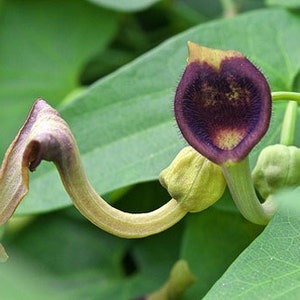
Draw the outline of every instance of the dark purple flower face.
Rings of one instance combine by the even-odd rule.
[[[192,44],[192,50],[190,47],[190,59],[176,92],[174,107],[176,120],[183,135],[190,145],[207,158],[218,164],[239,161],[246,157],[253,147],[262,137],[268,129],[271,113],[271,94],[269,86],[264,76],[251,62],[239,53],[231,51],[226,56],[226,51],[213,50]],[[198,54],[204,53],[204,59],[195,55],[195,48]],[[210,62],[209,51],[212,52],[212,59]]]

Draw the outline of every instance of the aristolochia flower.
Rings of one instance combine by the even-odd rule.
[[[188,44],[189,52],[188,63],[177,89],[174,103],[175,115],[178,125],[183,135],[190,145],[210,160],[220,165],[229,162],[236,162],[245,158],[257,142],[261,139],[268,129],[271,113],[271,94],[269,86],[264,76],[247,58],[237,51],[227,51],[211,49],[189,42]]]

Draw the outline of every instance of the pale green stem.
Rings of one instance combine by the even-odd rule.
[[[277,92],[273,92],[272,95],[272,101],[288,100],[289,102],[287,106],[282,126],[281,136],[280,139],[280,143],[284,145],[289,146],[294,144],[294,139],[295,131],[297,116],[297,107],[299,103],[300,105],[300,93],[294,92],[284,92],[281,91]]]
[[[238,8],[237,1],[235,0],[221,0],[221,3],[223,7],[223,15],[225,18],[229,18],[235,16],[238,12]]]
[[[275,208],[271,202],[267,201],[262,204],[257,197],[252,181],[251,173],[250,168],[249,161],[248,157],[243,160],[239,162],[228,164],[222,166],[223,173],[234,201],[236,205],[241,213],[245,218],[253,223],[261,225],[266,225],[275,213]]]
[[[276,92],[272,92],[272,100],[274,101],[285,100],[292,101],[296,101],[299,105],[300,103],[300,93],[294,92],[285,92],[280,91]]]
[[[148,236],[163,231],[172,226],[185,216],[187,212],[174,198],[161,207],[151,212],[143,213],[130,213],[121,211],[108,204],[94,189],[87,178],[82,165],[79,152],[74,140],[73,144],[71,164],[66,161],[62,163],[56,163],[64,185],[69,195],[80,212],[93,223],[97,226],[106,231],[117,236],[127,238],[138,238]]]
[[[289,101],[286,109],[283,121],[282,127],[280,140],[280,144],[287,145],[285,146],[290,146],[294,144],[294,139],[295,131],[297,116],[297,107],[298,105],[296,101]]]
[[[94,189],[86,176],[77,144],[67,124],[62,119],[58,119],[58,125],[57,130],[60,129],[60,135],[63,131],[65,137],[57,139],[53,149],[59,149],[60,153],[53,160],[60,174],[63,183],[67,192],[80,212],[94,224],[104,230],[120,237],[131,238],[136,238],[148,236],[162,231],[172,226],[185,216],[188,211],[183,208],[174,198],[161,207],[151,212],[143,213],[130,213],[121,211],[108,204]],[[41,144],[46,140],[43,137]],[[52,127],[55,123],[52,120]],[[47,145],[47,149],[52,148]]]

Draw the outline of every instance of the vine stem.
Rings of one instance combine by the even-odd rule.
[[[278,92],[272,92],[272,100],[275,101],[283,100],[296,101],[299,105],[300,103],[300,93],[294,92],[276,91]]]
[[[272,95],[272,100],[274,101],[287,100],[289,101],[286,109],[283,121],[280,139],[280,144],[287,145],[285,146],[290,146],[294,144],[294,140],[295,130],[297,118],[297,112],[298,102],[300,105],[300,93],[292,92],[282,92],[278,91],[280,92],[273,92]]]
[[[295,101],[289,101],[286,109],[283,121],[282,127],[280,140],[280,144],[287,145],[285,146],[290,146],[294,144],[295,129],[296,125],[297,117],[297,111],[298,103]]]

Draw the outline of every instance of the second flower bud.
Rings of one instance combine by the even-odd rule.
[[[287,146],[279,144],[275,144],[267,147],[263,149],[258,158],[257,163],[252,173],[252,175],[256,189],[258,190],[262,197],[266,199],[269,195],[273,194],[277,191],[282,188],[295,187],[300,185],[300,149],[294,146]]]

